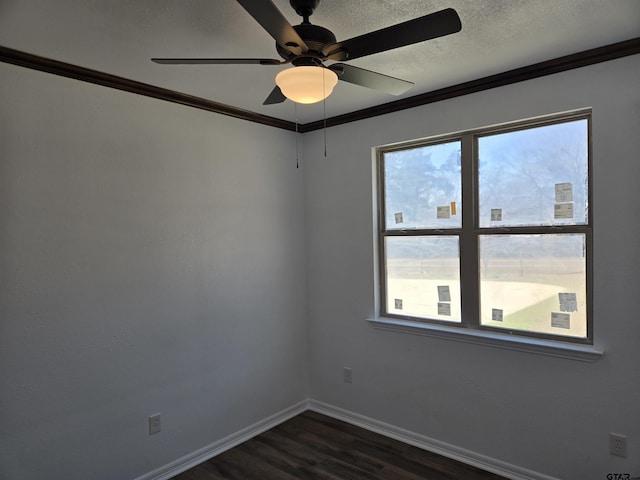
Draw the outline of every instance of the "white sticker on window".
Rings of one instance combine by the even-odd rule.
[[[555,203],[573,202],[573,190],[572,183],[556,183],[555,186]]]
[[[399,212],[394,214],[396,224],[403,223],[403,213],[401,212]]]
[[[491,221],[502,221],[502,210],[501,208],[497,208],[495,209],[491,209]]]
[[[502,322],[503,320],[503,310],[501,309],[492,308],[492,320]]]
[[[451,208],[448,204],[447,206],[438,206],[437,209],[437,219],[449,219],[451,215]]]
[[[395,309],[400,310],[404,309],[403,308],[403,300],[401,299],[394,299]]]
[[[573,203],[566,203],[562,204],[556,203],[554,206],[554,219],[572,219],[574,215],[573,214]]]
[[[573,312],[578,310],[576,293],[562,293],[562,292],[558,294],[559,296],[560,312]]]
[[[451,314],[451,307],[450,303],[448,303],[438,302],[438,314],[441,315],[446,316],[450,316]]]
[[[441,302],[449,302],[451,301],[450,290],[449,286],[439,286],[437,287],[438,291],[438,300]]]
[[[551,312],[551,326],[557,328],[570,329],[570,314],[565,313]]]

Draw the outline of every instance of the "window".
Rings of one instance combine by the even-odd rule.
[[[593,344],[591,312],[591,260],[590,111],[568,114],[379,148],[377,152],[379,190],[380,316],[450,326],[586,344]]]

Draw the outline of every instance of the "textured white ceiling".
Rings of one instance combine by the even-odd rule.
[[[262,114],[293,121],[296,117],[293,102],[263,107],[262,102],[274,86],[275,73],[286,67],[249,65],[182,66],[158,65],[149,61],[150,57],[251,57],[278,58],[273,40],[235,0],[0,0],[0,45],[174,90]],[[339,41],[449,7],[456,8],[464,26],[460,33],[355,60],[350,64],[415,82],[415,86],[400,98],[341,82],[326,101],[326,115],[330,117],[543,61],[640,36],[640,0],[352,0],[323,0],[310,21],[333,31]],[[297,118],[300,124],[322,119],[325,106],[317,104],[297,107]],[[286,0],[274,0],[276,5],[293,25],[301,21]]]

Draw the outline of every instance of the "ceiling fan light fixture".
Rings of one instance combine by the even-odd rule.
[[[316,66],[297,66],[286,69],[280,72],[276,75],[275,82],[281,90],[283,95],[294,102],[304,104],[312,104],[323,100],[330,95],[338,81],[338,77],[336,73],[324,67]]]

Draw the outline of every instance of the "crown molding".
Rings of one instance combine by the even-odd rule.
[[[65,77],[120,90],[187,106],[270,126],[295,131],[296,127],[295,123],[241,109],[235,107],[163,88],[75,65],[0,46],[0,61]]]
[[[348,123],[424,105],[545,76],[640,53],[640,36],[632,39],[568,55],[448,87],[368,108],[329,118],[296,126],[294,122],[284,120],[186,94],[75,65],[0,46],[0,61],[28,68],[125,91],[266,125],[278,128],[304,133]]]
[[[331,127],[403,110],[495,88],[570,70],[640,53],[640,36],[633,39],[573,54],[515,69],[467,82],[444,88],[338,116],[327,118],[326,127]],[[308,123],[300,126],[299,131],[303,133],[324,128],[325,120]]]

